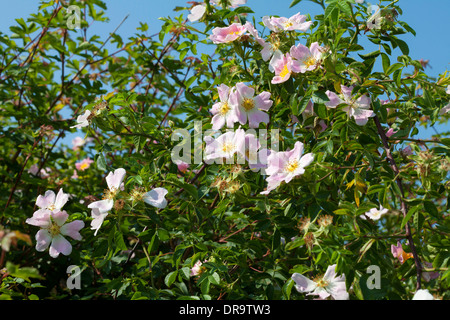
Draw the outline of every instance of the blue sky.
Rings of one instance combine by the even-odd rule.
[[[403,15],[398,19],[408,23],[416,32],[418,36],[406,35],[401,35],[400,38],[406,41],[410,48],[410,54],[413,59],[421,59],[428,60],[431,67],[426,69],[427,73],[432,76],[436,76],[450,69],[450,24],[448,16],[450,9],[450,0],[399,0],[398,5],[403,9]],[[117,32],[124,39],[133,36],[140,22],[146,22],[149,27],[148,34],[153,34],[158,32],[162,23],[158,18],[160,17],[177,16],[181,14],[188,15],[187,11],[174,12],[173,8],[177,6],[187,6],[187,0],[105,0],[108,7],[106,15],[111,19],[108,23],[95,22],[88,33],[88,37],[95,32],[105,40],[128,13],[128,18]],[[304,0],[292,8],[288,8],[292,0],[248,0],[247,4],[255,11],[254,16],[256,21],[260,21],[263,15],[276,15],[288,17],[300,11],[303,14],[310,14],[313,19],[316,14],[322,13],[322,8],[317,4]],[[9,26],[15,24],[15,19],[21,17],[25,19],[32,13],[36,13],[40,0],[20,0],[18,1],[8,1],[7,6],[3,5],[0,11],[0,31],[10,35]],[[422,137],[427,137],[435,132],[431,129],[421,132]],[[371,1],[376,5],[379,1]],[[448,127],[439,129],[450,130]],[[204,27],[199,23],[199,29]]]

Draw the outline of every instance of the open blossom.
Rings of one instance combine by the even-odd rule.
[[[293,68],[295,72],[303,73],[317,69],[321,65],[323,58],[323,53],[325,50],[323,47],[319,46],[318,42],[315,42],[310,45],[310,48],[309,48],[299,43],[297,46],[292,46],[290,50],[290,54],[293,59]]]
[[[114,200],[121,187],[123,181],[125,177],[126,171],[122,168],[118,168],[114,172],[110,172],[106,178],[108,189],[106,190],[102,200],[93,202],[87,206],[92,209],[91,214],[93,219],[91,222],[91,229],[96,231],[94,235],[96,235],[104,220],[114,205]]]
[[[272,17],[264,16],[262,19],[264,25],[272,31],[277,32],[298,30],[304,32],[308,30],[312,24],[312,21],[306,21],[307,17],[299,12],[291,17],[290,18],[282,17]]]
[[[80,162],[75,163],[75,166],[78,171],[84,171],[90,167],[90,166],[94,161],[91,159],[89,158],[85,158],[87,159],[84,159]]]
[[[269,69],[275,73],[275,75],[271,81],[272,84],[277,84],[285,82],[289,79],[293,71],[293,60],[288,52],[284,55],[279,51],[275,51],[271,60]]]
[[[89,119],[91,115],[91,111],[90,110],[86,110],[84,114],[77,117],[77,124],[73,126],[69,127],[71,128],[75,128],[79,129],[83,127],[89,126]]]
[[[304,173],[305,171],[305,167],[312,163],[314,157],[312,153],[310,153],[303,155],[303,143],[299,142],[296,142],[293,150],[282,152],[276,152],[272,151],[268,157],[268,166],[265,173],[270,176],[266,180],[268,184],[266,191],[261,192],[261,194],[268,194],[279,186],[283,182],[288,183],[295,177]]]
[[[365,213],[370,219],[374,220],[378,220],[380,219],[382,215],[386,214],[388,211],[388,209],[385,209],[381,204],[379,209],[375,208],[370,209],[369,211]]]
[[[247,29],[239,23],[233,23],[233,24],[227,27],[221,28],[218,27],[213,29],[212,32],[213,33],[210,37],[214,44],[228,43],[236,40],[241,37],[241,36],[247,32]]]
[[[370,109],[370,99],[367,95],[363,95],[356,100],[351,94],[354,86],[348,87],[341,85],[342,94],[339,97],[336,93],[328,91],[327,89],[326,94],[330,101],[324,104],[329,108],[335,108],[342,103],[348,105],[341,110],[346,111],[349,116],[354,118],[356,123],[361,126],[365,125],[370,117],[374,117],[375,113]]]
[[[291,276],[295,283],[295,287],[298,292],[303,293],[307,293],[307,295],[318,295],[321,299],[325,299],[331,296],[333,298],[336,300],[349,300],[349,295],[346,289],[345,279],[345,275],[337,276],[335,272],[336,265],[332,265],[327,268],[326,273],[322,277],[318,277],[313,280],[308,279],[308,278],[298,273],[295,273]]]
[[[398,246],[391,245],[391,252],[395,259],[397,257],[401,264],[402,264],[407,260],[410,258],[414,258],[413,257],[412,253],[407,253],[403,250],[402,245],[398,240],[397,245]]]
[[[228,128],[232,128],[238,120],[235,110],[235,107],[231,104],[230,99],[230,95],[234,92],[235,88],[231,88],[224,84],[221,84],[218,88],[220,102],[215,103],[211,110],[212,115],[213,113],[212,124],[213,124],[212,129],[215,130],[219,130],[226,124]]]
[[[41,228],[36,235],[36,250],[40,252],[44,251],[49,247],[49,253],[52,258],[57,258],[60,253],[67,256],[72,252],[72,246],[68,240],[63,237],[68,236],[76,240],[81,240],[82,238],[79,232],[84,226],[84,222],[80,220],[76,220],[66,224],[66,222],[69,216],[65,211],[46,211],[44,212],[35,212],[32,217],[27,219],[26,223],[31,225],[40,227]]]
[[[60,211],[67,202],[69,198],[69,194],[64,193],[62,187],[56,195],[52,190],[46,191],[44,195],[39,195],[36,200],[36,206],[40,209],[34,213],[46,213]]]
[[[157,208],[162,209],[166,207],[168,202],[165,198],[168,192],[165,188],[156,188],[144,194],[143,199],[144,202],[153,206]]]
[[[234,155],[237,154],[244,157],[245,153],[245,134],[244,130],[239,128],[235,131],[229,131],[221,135],[216,139],[209,137],[205,137],[206,144],[205,153],[205,160],[209,161],[211,160],[224,158],[228,160],[233,159]]]
[[[269,115],[265,111],[269,110],[273,103],[270,99],[270,92],[265,91],[255,96],[255,90],[241,82],[236,84],[236,90],[230,98],[230,103],[234,106],[237,119],[243,126],[248,121],[250,128],[258,128],[261,122],[266,123],[270,122]]]

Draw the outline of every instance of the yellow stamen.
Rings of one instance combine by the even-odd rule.
[[[110,200],[114,199],[116,195],[118,190],[116,188],[112,187],[111,189],[108,189],[103,192],[105,192],[103,196],[103,199],[106,200]]]
[[[309,57],[304,63],[307,68],[308,68],[315,65],[316,63],[316,61],[314,57]]]
[[[288,69],[287,65],[285,65],[280,73],[280,77],[283,78],[289,74],[291,72]]]
[[[224,153],[228,153],[232,152],[235,148],[234,144],[230,143],[226,143],[222,145],[222,150]]]
[[[254,100],[250,98],[245,98],[242,105],[244,108],[245,109],[248,111],[252,110],[255,107]]]
[[[54,222],[48,230],[52,237],[53,237],[59,234],[60,232],[60,227],[55,223]]]
[[[297,160],[292,160],[294,161],[290,161],[286,167],[286,171],[290,172],[291,173],[295,171],[299,166],[299,164]]]
[[[222,103],[218,110],[221,115],[223,116],[227,114],[231,109],[229,105],[227,105],[229,104],[225,102],[223,103]]]

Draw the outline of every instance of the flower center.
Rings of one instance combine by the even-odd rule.
[[[83,171],[87,169],[88,167],[89,169],[89,164],[87,163],[82,163],[80,166],[80,170]]]
[[[56,206],[53,204],[50,205],[46,208],[51,211],[52,211],[56,210]]]
[[[323,288],[328,286],[330,284],[322,278],[320,279],[316,282],[317,286]]]
[[[280,77],[284,78],[286,76],[290,73],[288,68],[287,65],[285,65],[280,73]]]
[[[315,58],[311,56],[311,57],[308,58],[304,63],[307,68],[308,68],[315,65],[316,63],[316,62]]]
[[[299,164],[297,160],[293,160],[289,162],[285,169],[287,171],[291,173],[295,171],[299,166]]]
[[[291,21],[287,21],[284,25],[285,29],[286,29],[293,26],[293,23]]]
[[[245,110],[249,111],[253,109],[255,107],[254,100],[250,98],[245,98],[242,105]]]
[[[60,233],[60,228],[56,223],[52,223],[52,224],[48,230],[52,237],[54,237]]]
[[[222,145],[222,151],[225,153],[229,153],[233,152],[235,148],[234,144],[230,142],[227,142]]]
[[[103,199],[106,200],[110,200],[114,199],[116,195],[118,190],[114,187],[110,188],[112,189],[106,189],[104,192]]]
[[[227,114],[231,109],[229,105],[227,104],[229,103],[224,102],[224,104],[223,102],[219,108],[219,113],[223,116]]]

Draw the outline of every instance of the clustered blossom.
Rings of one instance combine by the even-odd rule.
[[[108,189],[105,190],[102,200],[96,201],[88,205],[88,208],[92,209],[91,214],[93,219],[91,222],[91,229],[95,231],[94,235],[98,235],[97,234],[105,219],[113,208],[116,202],[119,201],[115,209],[117,210],[123,207],[122,199],[116,200],[118,198],[119,192],[123,190],[123,183],[126,173],[125,169],[119,168],[113,172],[109,172],[106,178]],[[165,188],[156,188],[144,194],[141,197],[144,202],[161,209],[167,207],[167,201],[165,197],[168,192]]]
[[[75,240],[81,240],[82,238],[79,232],[84,226],[84,222],[80,220],[75,220],[66,224],[66,222],[70,216],[61,208],[67,203],[69,195],[64,193],[61,188],[56,196],[53,191],[49,190],[45,192],[44,196],[40,195],[35,202],[39,209],[35,211],[32,217],[27,219],[25,223],[42,228],[36,233],[36,250],[40,252],[44,251],[49,247],[49,253],[52,258],[56,258],[61,254],[68,256],[72,251],[72,244],[63,236],[68,236]]]
[[[299,273],[295,273],[291,276],[294,281],[296,290],[301,293],[305,293],[308,295],[317,295],[321,300],[326,299],[331,296],[334,300],[349,300],[349,295],[346,289],[345,279],[345,275],[337,276],[335,271],[336,265],[332,265],[327,268],[326,273],[322,276],[317,277],[313,280],[311,280]]]
[[[210,111],[213,115],[212,122],[214,131],[222,128],[226,124],[228,128],[232,128],[238,121],[242,126],[248,122],[250,128],[258,128],[260,123],[269,123],[269,117],[266,112],[269,110],[273,103],[270,99],[271,93],[264,91],[255,96],[255,90],[241,82],[240,82],[231,88],[224,84],[221,84],[218,88],[220,102],[215,103]]]

